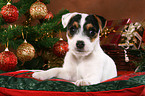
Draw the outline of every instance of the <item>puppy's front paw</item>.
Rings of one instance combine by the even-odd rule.
[[[82,86],[91,85],[91,83],[89,81],[82,79],[78,80],[74,83],[74,84],[78,86]]]
[[[40,80],[45,80],[50,78],[52,78],[48,76],[48,72],[47,71],[43,71],[41,72],[34,72],[32,75],[32,77]]]

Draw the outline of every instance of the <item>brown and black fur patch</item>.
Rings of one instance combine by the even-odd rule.
[[[103,29],[105,25],[106,21],[106,19],[104,19],[104,18],[100,16],[100,17],[96,15],[94,16],[95,15],[90,15],[86,17],[86,23],[84,25],[84,31],[85,35],[87,35],[90,39],[91,43],[92,42],[96,39],[94,38],[97,38],[100,27],[101,26],[102,28]],[[101,21],[101,25],[99,25],[100,24],[97,19],[96,16],[98,17],[99,21]]]
[[[78,14],[78,15],[75,16],[71,18],[69,23],[68,24],[67,28],[68,32],[67,30],[68,34],[68,35],[70,39],[76,34],[77,34],[77,30],[78,30],[80,26],[79,23],[81,19],[82,16]]]
[[[85,33],[89,38],[90,36],[90,41],[93,42],[97,36],[98,34],[99,33],[95,30],[98,30],[93,26],[94,25],[90,23],[85,26],[86,27],[85,30],[86,28]]]
[[[78,22],[74,21],[72,25],[72,27],[71,25],[68,31],[67,30],[69,38],[71,39],[76,32],[74,31],[78,31],[76,30],[80,27],[79,26]]]
[[[104,19],[104,18],[100,16],[94,15],[88,15],[85,19],[84,17],[85,23],[83,26],[83,34],[89,37],[91,42],[93,42],[98,36],[99,29],[103,29],[105,25],[106,21],[106,19]],[[82,17],[81,14],[79,14],[71,18],[68,24],[67,28],[68,32],[67,30],[69,38],[72,39],[73,36],[78,33],[78,29],[80,28],[80,21]],[[97,23],[100,22],[102,23]],[[97,18],[95,17],[97,16]],[[99,18],[99,22],[98,20]]]

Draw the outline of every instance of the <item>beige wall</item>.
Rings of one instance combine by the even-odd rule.
[[[77,11],[78,12],[82,12],[91,14],[95,14],[103,16],[107,19],[110,20],[120,19],[129,18],[134,22],[136,21],[140,21],[144,19],[145,17],[145,0],[50,0],[50,4],[48,6],[48,10],[55,14],[59,12],[62,9],[67,9],[71,12]]]

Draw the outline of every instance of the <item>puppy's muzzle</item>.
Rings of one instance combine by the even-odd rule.
[[[84,41],[77,41],[76,45],[77,49],[77,51],[81,51],[79,52],[83,51],[83,50],[85,46],[85,45]]]

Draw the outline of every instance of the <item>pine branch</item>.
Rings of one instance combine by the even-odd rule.
[[[55,15],[53,19],[49,20],[45,20],[44,23],[36,25],[37,26],[22,26],[18,25],[18,26],[13,25],[9,25],[9,27],[7,28],[1,28],[0,37],[0,41],[2,44],[6,44],[6,43],[9,39],[9,46],[10,46],[15,49],[17,49],[17,48],[22,42],[24,38],[23,39],[22,33],[23,31],[25,39],[27,39],[28,43],[32,44],[36,49],[43,48],[52,48],[53,44],[58,41],[58,38],[54,38],[50,36],[53,36],[53,33],[56,33],[60,31],[65,31],[67,30],[63,28],[61,23],[61,19],[62,15],[68,13],[68,10],[62,10],[59,14]]]
[[[36,51],[36,54],[40,52],[44,49],[48,49],[53,47],[54,43],[56,43],[59,39],[60,38],[55,38],[55,35],[53,34],[57,34],[60,31],[64,32],[67,30],[65,29],[64,29],[61,23],[61,19],[62,15],[67,13],[70,11],[66,10],[63,10],[59,12],[61,13],[56,14],[53,19],[47,20],[41,20],[40,24],[35,25],[37,26],[29,26],[30,24],[25,25],[27,26],[15,25],[10,25],[6,28],[2,25],[6,25],[7,24],[3,19],[1,16],[0,21],[0,43],[3,45],[9,42],[9,48],[12,48],[16,50],[24,41],[24,39],[26,39],[28,43],[32,44],[34,47]],[[19,59],[17,64],[18,69],[24,69],[22,68],[33,69],[43,69],[44,61],[42,57],[42,56],[37,55],[39,56],[37,56],[31,60],[24,63],[24,66],[20,66],[22,65],[22,63]],[[30,17],[29,11],[30,7],[36,0],[18,0],[20,1],[16,2],[17,3],[11,2],[11,4],[17,7],[19,11],[19,16],[24,15],[25,15],[26,19],[29,19]],[[7,4],[7,0],[0,0],[0,8]],[[50,3],[50,0],[43,0],[43,3],[48,4]],[[23,32],[23,36],[22,34]]]

